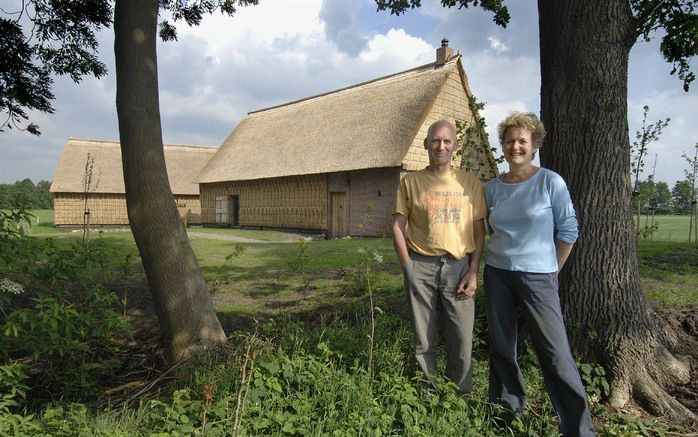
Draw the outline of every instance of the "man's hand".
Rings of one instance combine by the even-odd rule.
[[[403,269],[405,269],[410,258],[409,257],[406,234],[407,218],[400,214],[393,214],[393,244],[397,255],[398,261]]]
[[[460,281],[458,285],[457,292],[459,299],[466,299],[471,298],[475,294],[477,287],[477,276],[476,272],[470,272],[470,269],[463,277]]]

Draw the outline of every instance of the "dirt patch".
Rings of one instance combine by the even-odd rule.
[[[690,410],[694,412],[698,412],[698,307],[681,308],[665,307],[653,301],[652,306],[655,312],[673,329],[677,336],[678,340],[674,353],[676,357],[690,364],[691,372],[691,378],[688,384],[681,386],[675,388],[672,393],[678,400]]]

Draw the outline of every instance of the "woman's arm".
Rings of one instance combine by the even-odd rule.
[[[558,269],[557,274],[561,271],[569,256],[573,247],[573,244],[570,244],[556,238],[555,242],[557,259]]]

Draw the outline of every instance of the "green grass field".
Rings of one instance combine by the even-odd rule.
[[[351,301],[352,296],[339,291],[347,289],[361,289],[356,283],[362,279],[356,267],[367,258],[358,249],[366,249],[377,252],[384,261],[376,266],[376,282],[378,289],[395,291],[401,287],[401,278],[390,239],[310,240],[303,254],[295,235],[272,230],[256,230],[192,227],[187,232],[263,241],[268,243],[238,243],[234,241],[197,237],[190,240],[197,255],[204,274],[212,290],[217,308],[223,313],[238,314],[245,312],[271,316],[294,311],[294,305],[299,305],[301,310],[310,311],[320,305],[341,304]],[[687,243],[689,223],[689,216],[655,216],[658,229],[651,240],[640,240],[638,246],[638,257],[642,283],[648,298],[672,306],[698,305],[698,247]],[[129,253],[134,274],[143,274],[131,232],[124,230],[92,231],[91,239],[102,239],[107,242],[116,264],[120,264]],[[82,239],[82,231],[54,229],[52,210],[31,211],[35,216],[31,228],[27,230],[30,235],[53,238],[60,242],[78,241]],[[235,256],[236,245],[244,250],[241,255]],[[304,266],[298,263],[301,258],[305,259]],[[299,272],[301,266],[305,272]]]
[[[690,216],[664,215],[655,216],[655,224],[659,227],[651,239],[657,241],[688,242],[690,220]],[[641,216],[640,226],[651,225],[652,221],[651,217]]]
[[[690,220],[689,216],[665,215],[657,215],[654,219],[658,229],[650,240],[657,241],[688,242]],[[190,227],[188,232],[238,236],[253,239],[272,241],[288,240],[287,234],[281,232],[270,230],[254,230],[221,228],[201,227]],[[36,235],[60,235],[67,231],[56,230],[53,226],[53,210],[33,210],[32,213],[35,217],[32,224],[32,232]],[[643,215],[640,222],[641,226],[651,225],[653,218]]]

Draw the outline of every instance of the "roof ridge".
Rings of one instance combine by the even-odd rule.
[[[69,137],[68,142],[70,144],[78,141],[85,143],[98,143],[96,144],[90,144],[96,146],[116,146],[120,145],[120,141],[113,140],[93,139]],[[174,148],[193,148],[204,149],[217,150],[219,146],[196,145],[192,145],[180,143],[163,143],[163,147]]]
[[[398,76],[417,71],[422,70],[428,71],[427,67],[438,67],[433,70],[442,69],[448,65],[455,62],[462,57],[459,52],[448,60],[445,64],[438,66],[433,62],[399,72],[376,78],[366,81],[318,94],[272,106],[252,111],[248,111],[248,116],[285,107],[334,94],[338,94],[342,92],[358,88],[378,82],[397,77]]]

